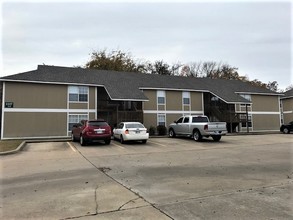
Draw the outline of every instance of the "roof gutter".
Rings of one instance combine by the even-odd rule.
[[[271,95],[280,96],[284,96],[284,94],[278,93],[264,93],[250,92],[236,92],[234,93],[240,94],[244,94],[259,95]]]

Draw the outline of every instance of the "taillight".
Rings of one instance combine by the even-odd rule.
[[[93,129],[91,129],[88,127],[86,127],[84,131],[87,135],[90,135],[94,133]]]
[[[109,127],[108,127],[105,129],[105,133],[108,134],[112,133],[111,132],[111,128]]]
[[[129,129],[125,130],[125,134],[129,134],[129,130],[127,130]]]
[[[204,130],[208,130],[208,125],[204,125]]]

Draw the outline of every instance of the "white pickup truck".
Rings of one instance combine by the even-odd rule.
[[[207,116],[201,115],[187,115],[182,117],[181,117],[176,121],[173,123],[169,125],[169,137],[176,137],[176,135],[188,136],[192,137],[195,141],[201,141],[203,137],[207,137],[211,136],[215,142],[220,140],[222,136],[227,134],[226,123],[227,122],[209,122],[209,120]]]

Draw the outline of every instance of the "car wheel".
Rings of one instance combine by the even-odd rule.
[[[200,130],[195,130],[193,133],[193,139],[198,142],[202,140],[202,136],[199,131]]]
[[[76,140],[76,139],[73,133],[72,132],[71,137],[72,142],[75,142]]]
[[[221,137],[220,135],[214,135],[216,136],[212,136],[213,140],[217,142],[220,141]]]
[[[284,134],[289,134],[290,132],[288,128],[284,128],[283,131]]]
[[[142,143],[145,144],[146,144],[147,140],[142,140]]]
[[[108,145],[110,144],[111,140],[109,139],[110,140],[105,140],[105,144]]]
[[[170,129],[169,132],[169,137],[173,138],[177,136],[176,135],[173,129]]]
[[[84,139],[82,135],[80,137],[80,144],[81,146],[85,146],[86,145],[86,141]]]
[[[122,144],[126,143],[125,142],[122,134],[120,137],[120,143]]]

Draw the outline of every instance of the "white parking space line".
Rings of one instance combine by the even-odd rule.
[[[75,152],[77,152],[76,147],[75,149],[75,145],[74,147],[70,142],[67,142],[67,143],[71,149]]]
[[[168,147],[166,145],[155,142],[149,140],[147,141],[153,144],[165,147]]]
[[[113,144],[113,145],[118,147],[124,150],[125,150],[125,147],[124,147],[113,142],[110,143]]]

